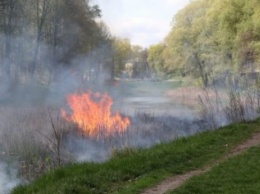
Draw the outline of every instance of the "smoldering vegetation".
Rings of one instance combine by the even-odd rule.
[[[114,152],[126,149],[145,148],[151,147],[153,145],[169,141],[181,137],[191,135],[197,132],[202,131],[206,129],[206,122],[199,120],[195,120],[193,121],[171,116],[172,115],[163,115],[159,116],[152,113],[146,112],[137,112],[136,114],[130,117],[131,124],[124,133],[120,134],[113,134],[113,136],[109,137],[102,136],[102,134],[97,138],[93,138],[80,135],[74,132],[69,134],[65,139],[66,145],[68,150],[76,155],[76,160],[81,161],[90,161],[101,162],[106,160],[112,156]]]
[[[235,79],[231,80],[229,79],[224,82],[224,87],[218,87],[213,85],[207,88],[204,88],[198,96],[198,101],[200,112],[200,117],[205,120],[209,123],[210,128],[215,129],[222,126],[229,124],[234,123],[244,122],[252,120],[259,116],[260,104],[259,78],[250,76],[238,77],[240,79]]]
[[[119,150],[127,148],[149,147],[155,144],[171,140],[175,138],[193,134],[201,130],[202,125],[201,121],[187,121],[167,115],[156,116],[151,113],[138,113],[130,118],[131,124],[123,134],[115,134],[109,137],[103,136],[101,132],[98,137],[93,138],[80,133],[80,129],[73,123],[66,121],[60,114],[60,109],[56,108],[47,108],[42,106],[33,108],[29,107],[1,107],[1,114],[0,118],[1,122],[1,149],[5,157],[13,156],[18,165],[17,165],[19,176],[28,181],[32,180],[43,173],[59,166],[76,161],[88,161],[101,162],[107,160],[115,150]]]

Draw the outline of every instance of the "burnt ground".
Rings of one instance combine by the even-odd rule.
[[[204,167],[200,169],[188,172],[184,174],[167,178],[159,184],[154,187],[148,189],[141,194],[161,194],[174,190],[180,186],[186,181],[192,177],[200,175],[209,171],[214,167],[228,159],[243,153],[248,149],[252,147],[260,145],[260,133],[256,133],[249,139],[242,143],[236,147],[223,157]]]

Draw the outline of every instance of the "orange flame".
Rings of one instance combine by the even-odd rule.
[[[70,108],[72,112],[69,114],[62,110],[62,115],[65,119],[78,125],[82,131],[84,135],[97,138],[102,135],[106,137],[112,136],[117,133],[122,134],[126,130],[130,123],[129,118],[125,117],[124,119],[117,111],[113,116],[111,112],[111,107],[113,103],[113,99],[107,94],[94,93],[90,91],[86,93],[76,94],[72,94],[67,97],[67,101]]]

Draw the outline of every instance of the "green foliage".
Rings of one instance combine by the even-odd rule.
[[[165,46],[162,44],[157,44],[159,45],[154,45],[149,48],[148,53],[148,57],[147,59],[150,67],[156,71],[157,73],[161,73],[166,72],[166,69],[164,65],[165,65],[164,60],[163,53]]]
[[[183,75],[190,75],[196,78],[200,78],[204,86],[208,85],[210,81],[216,79],[227,72],[233,72],[242,73],[249,70],[254,71],[258,66],[260,55],[260,35],[259,31],[260,27],[259,19],[260,13],[259,4],[259,0],[245,1],[247,0],[195,0],[190,3],[175,16],[172,29],[161,45],[166,45],[164,49],[160,51],[160,58],[158,58],[158,52],[154,52],[154,48],[150,50],[149,57],[151,59],[155,58],[160,59],[161,65],[159,66],[165,68],[155,69],[160,72],[169,73],[178,71]],[[154,60],[150,60],[150,65],[154,68]]]
[[[115,72],[119,73],[123,70],[124,70],[126,62],[128,61],[131,55],[131,45],[129,40],[127,39],[125,39],[115,38],[113,42],[114,56],[113,55],[114,71],[117,71]]]
[[[139,193],[149,186],[156,184],[163,179],[169,176],[179,174],[202,167],[204,165],[222,156],[242,141],[250,137],[258,129],[259,121],[250,123],[233,125],[214,131],[210,131],[198,134],[191,137],[178,139],[172,142],[157,145],[149,149],[129,150],[117,154],[110,160],[104,163],[98,164],[91,163],[75,164],[65,168],[61,168],[45,175],[28,185],[20,186],[14,189],[13,193],[42,193],[46,194],[51,193],[133,193]]]
[[[120,75],[124,70],[131,78],[135,77],[139,77],[140,78],[146,76],[147,72],[148,72],[147,63],[147,50],[138,45],[131,45],[130,41],[128,39],[114,38],[112,43],[113,47],[113,68],[116,76],[120,76]]]

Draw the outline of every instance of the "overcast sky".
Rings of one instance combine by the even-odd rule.
[[[190,0],[93,0],[94,4],[98,4],[102,11],[102,18],[108,26],[112,34],[119,37],[126,38],[130,39],[131,43],[140,45],[144,47],[148,47],[153,44],[160,43],[169,32],[171,28],[171,23],[174,15],[182,8],[190,2]]]

